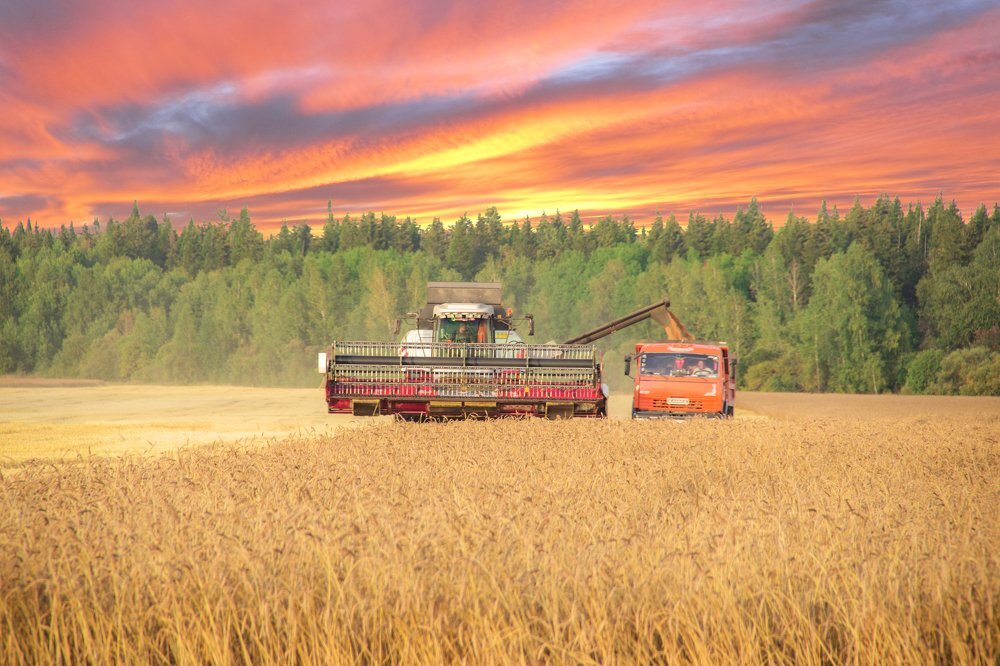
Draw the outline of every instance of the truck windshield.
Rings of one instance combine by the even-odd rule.
[[[681,353],[645,353],[640,356],[639,371],[640,375],[646,375],[670,377],[685,376],[693,377],[714,378],[718,377],[719,357],[710,355]]]
[[[438,320],[438,341],[460,343],[493,342],[488,319],[459,319],[443,318]]]

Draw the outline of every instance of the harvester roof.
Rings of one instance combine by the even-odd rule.
[[[447,303],[433,306],[433,316],[436,318],[454,318],[458,317],[467,318],[488,318],[493,316],[495,312],[494,306],[481,303]]]
[[[429,282],[427,290],[427,304],[432,305],[455,303],[473,303],[500,306],[502,290],[501,283],[442,282]]]

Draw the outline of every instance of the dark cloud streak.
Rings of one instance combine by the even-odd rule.
[[[70,30],[76,19],[93,10],[93,3],[76,2],[72,0],[4,0],[0,5],[0,35],[10,38],[28,34],[51,36],[55,33]]]
[[[48,207],[61,204],[61,200],[53,196],[42,194],[23,194],[19,195],[4,197],[0,197],[0,219],[4,218],[8,216],[17,217],[25,210],[44,210]]]
[[[185,154],[207,150],[230,156],[274,149],[290,150],[332,141],[354,141],[360,143],[426,129],[481,113],[487,103],[464,94],[451,97],[437,97],[322,113],[307,113],[302,111],[297,95],[283,93],[254,101],[224,100],[194,109],[183,104],[151,105],[126,104],[79,112],[69,124],[53,130],[67,141],[94,141],[120,151],[122,156],[135,158],[160,154],[164,139],[175,138],[182,140]]]
[[[740,70],[762,71],[773,77],[778,73],[816,76],[833,69],[858,65],[891,49],[913,45],[933,34],[948,31],[978,18],[997,7],[994,3],[975,0],[948,3],[928,2],[920,3],[904,0],[817,0],[800,9],[778,14],[760,24],[746,27],[747,41],[741,41],[732,29],[726,31],[727,40],[706,39],[686,48],[667,45],[620,54],[618,63],[606,66],[589,78],[582,76],[571,68],[569,73],[555,73],[537,87],[573,87],[583,81],[589,84],[609,83],[619,89],[643,89],[718,72]]]

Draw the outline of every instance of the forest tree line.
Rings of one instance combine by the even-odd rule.
[[[537,319],[535,341],[562,340],[666,296],[689,329],[702,338],[728,341],[740,360],[739,387],[745,390],[1000,394],[1000,206],[980,206],[967,222],[956,205],[939,198],[927,208],[882,196],[867,208],[858,201],[845,214],[824,205],[813,220],[791,214],[776,231],[753,199],[730,218],[692,213],[684,221],[660,216],[641,229],[627,217],[607,216],[587,225],[577,213],[504,221],[495,208],[445,225],[439,218],[425,226],[389,215],[329,216],[321,228],[286,225],[266,239],[243,209],[235,218],[222,210],[217,220],[175,228],[169,219],[140,214],[137,204],[128,218],[48,230],[28,221],[10,229],[0,223],[0,372],[143,382],[316,386],[315,353],[334,339],[391,339],[394,318],[423,304],[428,280],[502,281],[506,304]],[[650,321],[601,341],[609,381],[618,388],[626,386],[618,360],[640,339],[662,339],[662,331]]]

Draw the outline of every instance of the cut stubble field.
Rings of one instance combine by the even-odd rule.
[[[669,663],[995,663],[1000,656],[1000,511],[1000,400],[875,396],[806,396],[742,394],[739,417],[728,422],[512,421],[422,424],[345,420],[325,415],[318,390],[24,385],[0,385],[0,598],[0,663],[79,661],[142,663],[434,662]],[[616,398],[612,414],[627,414],[627,401]],[[68,440],[83,432],[83,447]]]

